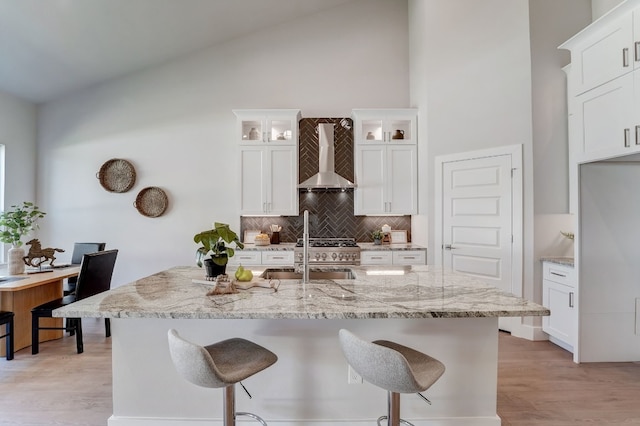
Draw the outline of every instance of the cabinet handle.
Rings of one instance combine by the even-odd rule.
[[[553,275],[558,276],[564,278],[566,278],[566,275],[561,273],[553,272],[555,271],[550,271],[550,274]]]
[[[381,260],[384,258],[381,256],[371,256],[371,259],[374,260]]]
[[[629,137],[630,139],[630,130],[629,128],[625,128],[624,131],[624,146],[626,147],[630,147],[630,142]]]
[[[638,41],[634,43],[634,58],[636,62],[640,61],[640,41],[639,43]]]
[[[409,260],[416,259],[416,257],[414,256],[403,256],[404,261],[405,260]]]
[[[635,143],[636,145],[640,145],[640,125],[636,125],[635,128]]]
[[[627,48],[623,48],[623,67],[628,67],[629,65],[629,49]]]
[[[574,292],[569,292],[569,307],[573,308],[574,306]]]
[[[281,260],[286,258],[283,256],[272,256],[271,258],[275,260]]]

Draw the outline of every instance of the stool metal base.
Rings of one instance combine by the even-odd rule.
[[[399,426],[401,423],[410,426],[415,426],[411,422],[404,420],[400,418],[400,394],[393,392],[388,392],[388,415],[379,417],[377,421],[378,426],[382,426],[380,422],[386,419],[387,421],[386,426]],[[431,401],[424,396],[420,393],[416,394],[431,406]]]
[[[398,419],[398,423],[395,425],[392,423],[386,423],[389,425],[396,426],[400,423],[411,426],[416,426],[411,423],[407,421],[402,419]],[[381,420],[388,419],[388,416],[382,416],[378,418],[377,422],[378,426],[382,426],[380,422]]]
[[[223,426],[235,426],[236,424],[235,420],[237,416],[246,416],[252,418],[264,426],[268,426],[266,422],[260,417],[252,413],[246,412],[235,412],[235,385],[229,385],[224,388],[224,401],[223,422]]]

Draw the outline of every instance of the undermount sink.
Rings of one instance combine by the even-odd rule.
[[[335,270],[313,270],[309,272],[309,279],[313,280],[338,279],[354,279],[355,275],[351,269],[337,269]],[[292,269],[266,269],[261,275],[262,278],[269,279],[302,279],[302,274],[296,272]]]

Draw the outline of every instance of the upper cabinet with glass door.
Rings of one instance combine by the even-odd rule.
[[[241,135],[241,140],[237,141],[242,144],[262,144],[285,145],[296,145],[298,138],[298,123],[301,117],[300,109],[293,109],[245,110],[233,110],[238,118],[239,130],[236,134]]]
[[[352,111],[354,122],[354,139],[356,144],[376,144],[383,143],[406,144],[417,144],[417,109],[355,109]]]

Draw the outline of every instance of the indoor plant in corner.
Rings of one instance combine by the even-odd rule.
[[[203,245],[197,249],[196,254],[197,265],[201,267],[204,262],[207,277],[213,277],[225,273],[228,259],[234,255],[234,248],[228,245],[233,243],[236,248],[243,249],[244,245],[240,241],[237,234],[231,230],[228,224],[215,222],[213,229],[200,232],[194,236],[194,241]],[[205,257],[211,253],[210,258]]]
[[[25,269],[25,264],[23,258],[25,255],[21,239],[32,231],[38,228],[37,220],[42,218],[47,214],[39,210],[38,206],[30,202],[23,202],[21,206],[15,205],[11,206],[11,209],[0,213],[0,242],[13,245],[8,251],[8,274],[15,275],[23,273]]]

